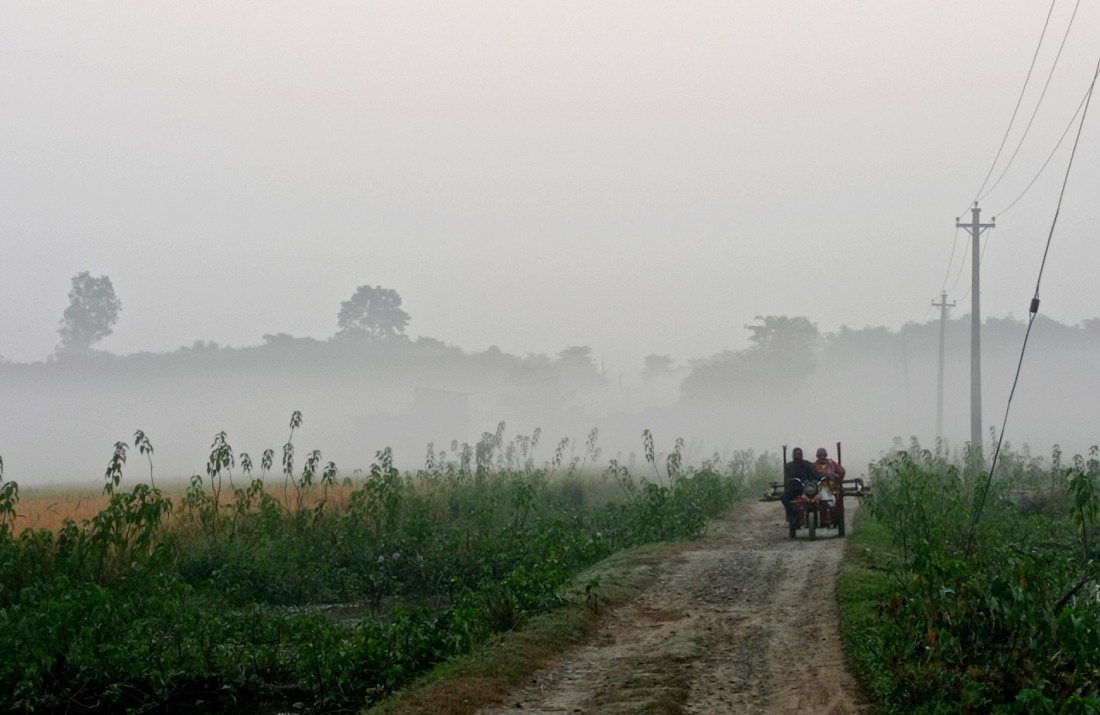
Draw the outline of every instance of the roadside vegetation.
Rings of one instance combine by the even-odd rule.
[[[1066,461],[1057,446],[1048,460],[1010,451],[1001,454],[991,480],[988,467],[973,470],[969,454],[950,457],[941,450],[926,450],[914,441],[904,449],[901,444],[869,468],[874,494],[862,511],[839,583],[845,643],[855,670],[884,713],[1100,713],[1100,566],[1097,559],[1100,507],[1100,462],[1097,448]]]
[[[278,711],[351,712],[384,699],[433,667],[563,605],[596,609],[605,586],[596,572],[577,586],[577,573],[616,552],[646,543],[697,536],[739,497],[775,477],[777,457],[743,452],[687,467],[680,439],[668,454],[657,454],[651,433],[643,434],[646,473],[635,475],[614,460],[603,474],[589,474],[599,452],[595,429],[589,435],[582,454],[573,456],[571,439],[561,440],[548,458],[536,461],[540,433],[506,439],[504,423],[474,444],[452,444],[449,452],[428,448],[424,469],[400,474],[384,449],[366,472],[344,476],[317,451],[299,453],[294,440],[303,418],[295,412],[282,450],[266,450],[257,458],[234,450],[225,432],[214,436],[204,475],[195,475],[181,497],[154,487],[154,444],[139,430],[131,443],[118,442],[105,473],[105,506],[91,517],[65,520],[59,528],[15,528],[19,514],[19,485],[0,474],[0,711],[17,713]],[[149,479],[126,488],[127,459]]]

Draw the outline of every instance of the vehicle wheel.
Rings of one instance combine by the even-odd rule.
[[[843,514],[842,514],[837,524],[837,532],[839,537],[845,537],[845,519]]]
[[[816,531],[818,524],[818,511],[812,511],[807,514],[808,534],[810,540],[814,540],[816,537]]]

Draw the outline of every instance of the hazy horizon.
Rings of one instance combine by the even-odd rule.
[[[115,354],[166,353],[203,341],[230,347],[260,345],[266,333],[326,340],[336,332],[339,307],[363,284],[394,289],[410,317],[408,337],[430,337],[474,354],[496,345],[505,353],[556,355],[571,345],[588,346],[596,363],[632,390],[646,354],[668,355],[678,364],[748,347],[755,315],[805,316],[822,331],[929,324],[943,290],[956,318],[971,314],[969,235],[955,227],[979,198],[982,221],[997,224],[982,236],[981,318],[1025,319],[1048,241],[1040,314],[1069,326],[1099,315],[1100,107],[1087,112],[1059,210],[1060,193],[1096,62],[1097,5],[849,1],[827,4],[720,2],[337,2],[314,6],[254,0],[237,3],[29,3],[0,5],[0,124],[0,241],[0,357],[23,364],[53,355],[73,275],[109,276],[123,308],[113,334],[93,346]],[[37,459],[98,473],[112,443],[139,428],[199,459],[215,431],[270,433],[277,448],[286,414],[319,397],[289,374],[282,385],[255,382],[229,397],[191,383],[126,385],[115,405],[104,385],[7,387],[0,447],[14,476]],[[815,384],[801,399],[835,400],[850,424],[790,413],[790,400],[762,397],[758,413],[726,418],[685,411],[663,437],[772,448],[788,439],[845,440],[879,451],[881,435],[929,434],[929,355],[910,400],[906,349],[893,346],[873,373],[846,375],[846,392]],[[1036,357],[1024,366],[1015,443],[1059,430],[1086,444],[1091,376]],[[513,435],[556,417],[581,441],[598,409],[619,417],[623,437],[636,444],[648,403],[627,391],[514,410]],[[331,442],[358,463],[371,457],[381,435],[366,421],[371,394],[331,414]],[[986,353],[985,424],[1000,422],[1018,343]],[[515,406],[487,389],[476,429],[490,429]],[[953,421],[965,420],[968,388],[960,375],[948,387]],[[1037,356],[1052,348],[1051,336],[1037,328],[1028,343]],[[358,395],[359,385],[324,382],[325,395]],[[321,407],[308,413],[310,429],[322,428]],[[254,394],[287,391],[257,408]],[[400,413],[413,398],[404,392],[389,410]],[[653,398],[657,407],[672,400],[671,388]],[[73,452],[49,452],[68,439]]]
[[[651,474],[642,457],[642,430],[652,431],[659,467],[677,439],[684,439],[685,464],[697,465],[716,454],[725,459],[745,450],[778,453],[782,445],[813,447],[844,442],[844,459],[857,475],[897,439],[917,438],[925,448],[935,447],[938,320],[896,331],[883,328],[853,331],[806,343],[772,334],[780,343],[764,343],[630,381],[603,375],[591,354],[548,360],[495,352],[471,353],[441,349],[433,343],[375,343],[370,341],[288,342],[250,350],[212,350],[209,346],[169,353],[83,359],[79,354],[40,364],[0,364],[0,392],[5,398],[5,418],[0,421],[0,448],[7,476],[24,484],[97,483],[116,441],[130,442],[139,428],[153,441],[158,483],[202,473],[213,435],[224,432],[237,453],[249,452],[256,464],[264,448],[280,454],[291,412],[299,409],[304,418],[294,440],[300,456],[317,448],[347,476],[367,469],[379,450],[390,446],[400,469],[424,467],[428,445],[434,444],[436,459],[457,459],[453,443],[473,446],[503,423],[504,444],[539,429],[542,436],[533,463],[548,466],[560,441],[566,439],[563,472],[572,456],[584,457],[591,430],[596,429],[600,456],[582,460],[599,471],[613,458],[639,472]],[[1041,318],[1034,332],[1051,338],[1032,345],[1006,434],[1009,446],[1047,457],[1055,443],[1068,455],[1082,453],[1099,439],[1089,418],[1099,385],[1094,356],[1100,342],[1100,319],[1081,329]],[[999,430],[1024,328],[1021,321],[988,321],[984,333],[982,441]],[[969,440],[969,319],[964,317],[947,323],[944,383],[944,436],[954,452]],[[128,483],[148,477],[146,459],[133,450],[126,471]],[[268,478],[282,479],[278,463]]]
[[[81,270],[111,277],[123,306],[120,322],[99,348],[118,353],[167,351],[201,340],[232,346],[256,344],[268,332],[323,339],[335,333],[337,309],[362,284],[398,290],[412,319],[408,331],[476,351],[494,344],[509,352],[553,354],[571,344],[589,345],[615,371],[627,371],[646,353],[668,354],[679,360],[745,346],[745,326],[757,314],[806,315],[824,330],[926,320],[942,288],[969,313],[967,239],[954,230],[989,170],[1022,87],[1049,8],[988,2],[899,5],[850,1],[837,4],[661,3],[338,3],[308,8],[281,3],[158,5],[130,3],[8,5],[0,9],[4,61],[0,181],[5,260],[0,268],[0,356],[19,361],[41,360],[53,351],[70,279]],[[1087,117],[1044,277],[1043,311],[1063,323],[1094,317],[1100,301],[1089,268],[1096,263],[1100,153],[1094,111]],[[1072,130],[1042,176],[984,240],[982,315],[1025,316],[1074,135]],[[1037,173],[1084,96],[1096,61],[1086,28],[1095,27],[1100,8],[1082,6],[1026,140],[1002,181],[982,203],[984,221],[1004,211]],[[1029,119],[1069,21],[1070,7],[1055,9],[1013,131],[988,184],[993,185]]]

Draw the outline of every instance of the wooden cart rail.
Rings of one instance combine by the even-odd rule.
[[[863,478],[842,479],[843,495],[846,497],[850,496],[861,498],[870,494],[870,487],[864,483]],[[784,490],[784,486],[782,482],[772,482],[769,487],[769,490],[761,497],[760,501],[778,501]]]

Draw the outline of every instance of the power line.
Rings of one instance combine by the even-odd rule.
[[[991,177],[1001,156],[1014,125],[1043,44],[1057,0],[1051,0],[1041,33],[1030,64],[1010,119],[994,158],[981,185],[976,194],[974,200],[969,203],[976,206],[980,196],[984,198],[983,192]],[[959,228],[957,224],[950,257],[941,288],[941,292],[946,292],[947,284],[953,265],[959,234]],[[960,280],[968,249],[964,253],[960,264],[960,268],[950,289],[952,293]],[[994,185],[996,187],[1012,162],[1011,158],[1008,164]],[[1041,96],[1031,119],[1033,121],[1043,97]],[[1023,136],[1013,155],[1014,159],[1023,141]],[[1053,66],[1047,81],[1047,86],[1053,73]],[[1045,96],[1046,86],[1044,86],[1043,95]],[[1064,47],[1065,41],[1064,35],[1062,44]],[[1029,120],[1028,129],[1032,126]],[[1028,132],[1025,128],[1024,137]],[[981,255],[984,257],[984,247]],[[1075,5],[1074,17],[1077,9]],[[1058,54],[1061,55],[1061,47]],[[970,242],[966,242],[968,247]],[[1072,26],[1072,17],[1070,23]]]
[[[1030,64],[1010,119],[995,156],[972,204],[976,206],[978,201],[985,198],[1000,184],[1019,153],[1042,104],[1063,51],[1080,5],[1080,0],[1077,0],[1055,57],[1042,90],[1027,124],[1012,155],[992,186],[987,192],[985,189],[999,161],[1016,120],[1036,65],[1053,13],[1057,0],[1052,0]],[[1051,154],[1024,190],[1006,209],[1015,205],[1037,180],[1051,160],[1072,125],[1073,117],[1070,121]],[[952,268],[957,247],[959,226],[957,226],[941,291],[945,291]],[[968,251],[968,248],[963,255],[959,270],[951,287],[952,292],[959,283]],[[989,238],[988,233],[978,260],[979,264],[983,261]],[[1074,117],[1081,111],[1080,105]],[[970,294],[969,288],[963,298]]]
[[[997,152],[984,180],[975,197],[968,205],[973,205],[979,198],[995,168],[1010,133],[1023,99],[1049,24],[1052,13],[1057,0],[1052,0],[1042,31],[1015,107]]]
[[[953,262],[958,240],[960,227],[956,226],[955,234],[953,240],[951,253],[945,275],[943,283],[941,287],[941,292],[943,292],[946,287],[947,282],[950,276],[951,269],[953,266]]]
[[[1035,175],[1020,194],[1004,209],[996,213],[996,215],[1003,215],[1024,197],[1045,170],[1053,158],[1081,111],[1091,91],[1091,85],[1090,89],[1086,92],[1059,139],[1043,164]]]
[[[1034,299],[1034,306],[1036,310],[1039,298],[1039,290],[1043,271],[1051,243],[1056,223],[1059,215],[1069,176],[1078,146],[1093,91],[1097,78],[1100,74],[1100,59],[1099,59],[1091,82],[1073,146],[1060,192],[1054,216],[1041,263],[1036,285]]]
[[[1085,104],[1063,181],[1038,273],[1034,294],[1029,307],[1029,319],[1019,357],[1015,375],[1006,406],[1004,418],[989,471],[978,500],[968,537],[968,547],[972,543],[975,529],[982,512],[1002,445],[1012,401],[1019,379],[1030,333],[1039,309],[1041,282],[1053,236],[1059,215],[1070,173],[1097,78],[1100,74],[1100,57],[1097,64],[1086,98]]]
[[[1057,53],[1052,64],[1042,91],[1026,127],[1011,157],[992,187],[977,200],[983,200],[998,186],[1017,156],[1024,142],[1042,104],[1065,45],[1081,0],[1077,1]]]
[[[955,280],[950,289],[946,292],[954,292],[955,287],[957,286],[961,278],[961,274],[965,268],[966,258],[969,253],[970,242],[967,242],[964,248],[964,253],[960,261],[960,267],[956,275]]]
[[[926,312],[920,322],[921,324],[926,323],[933,310],[934,306],[929,306],[931,307],[926,308]]]

